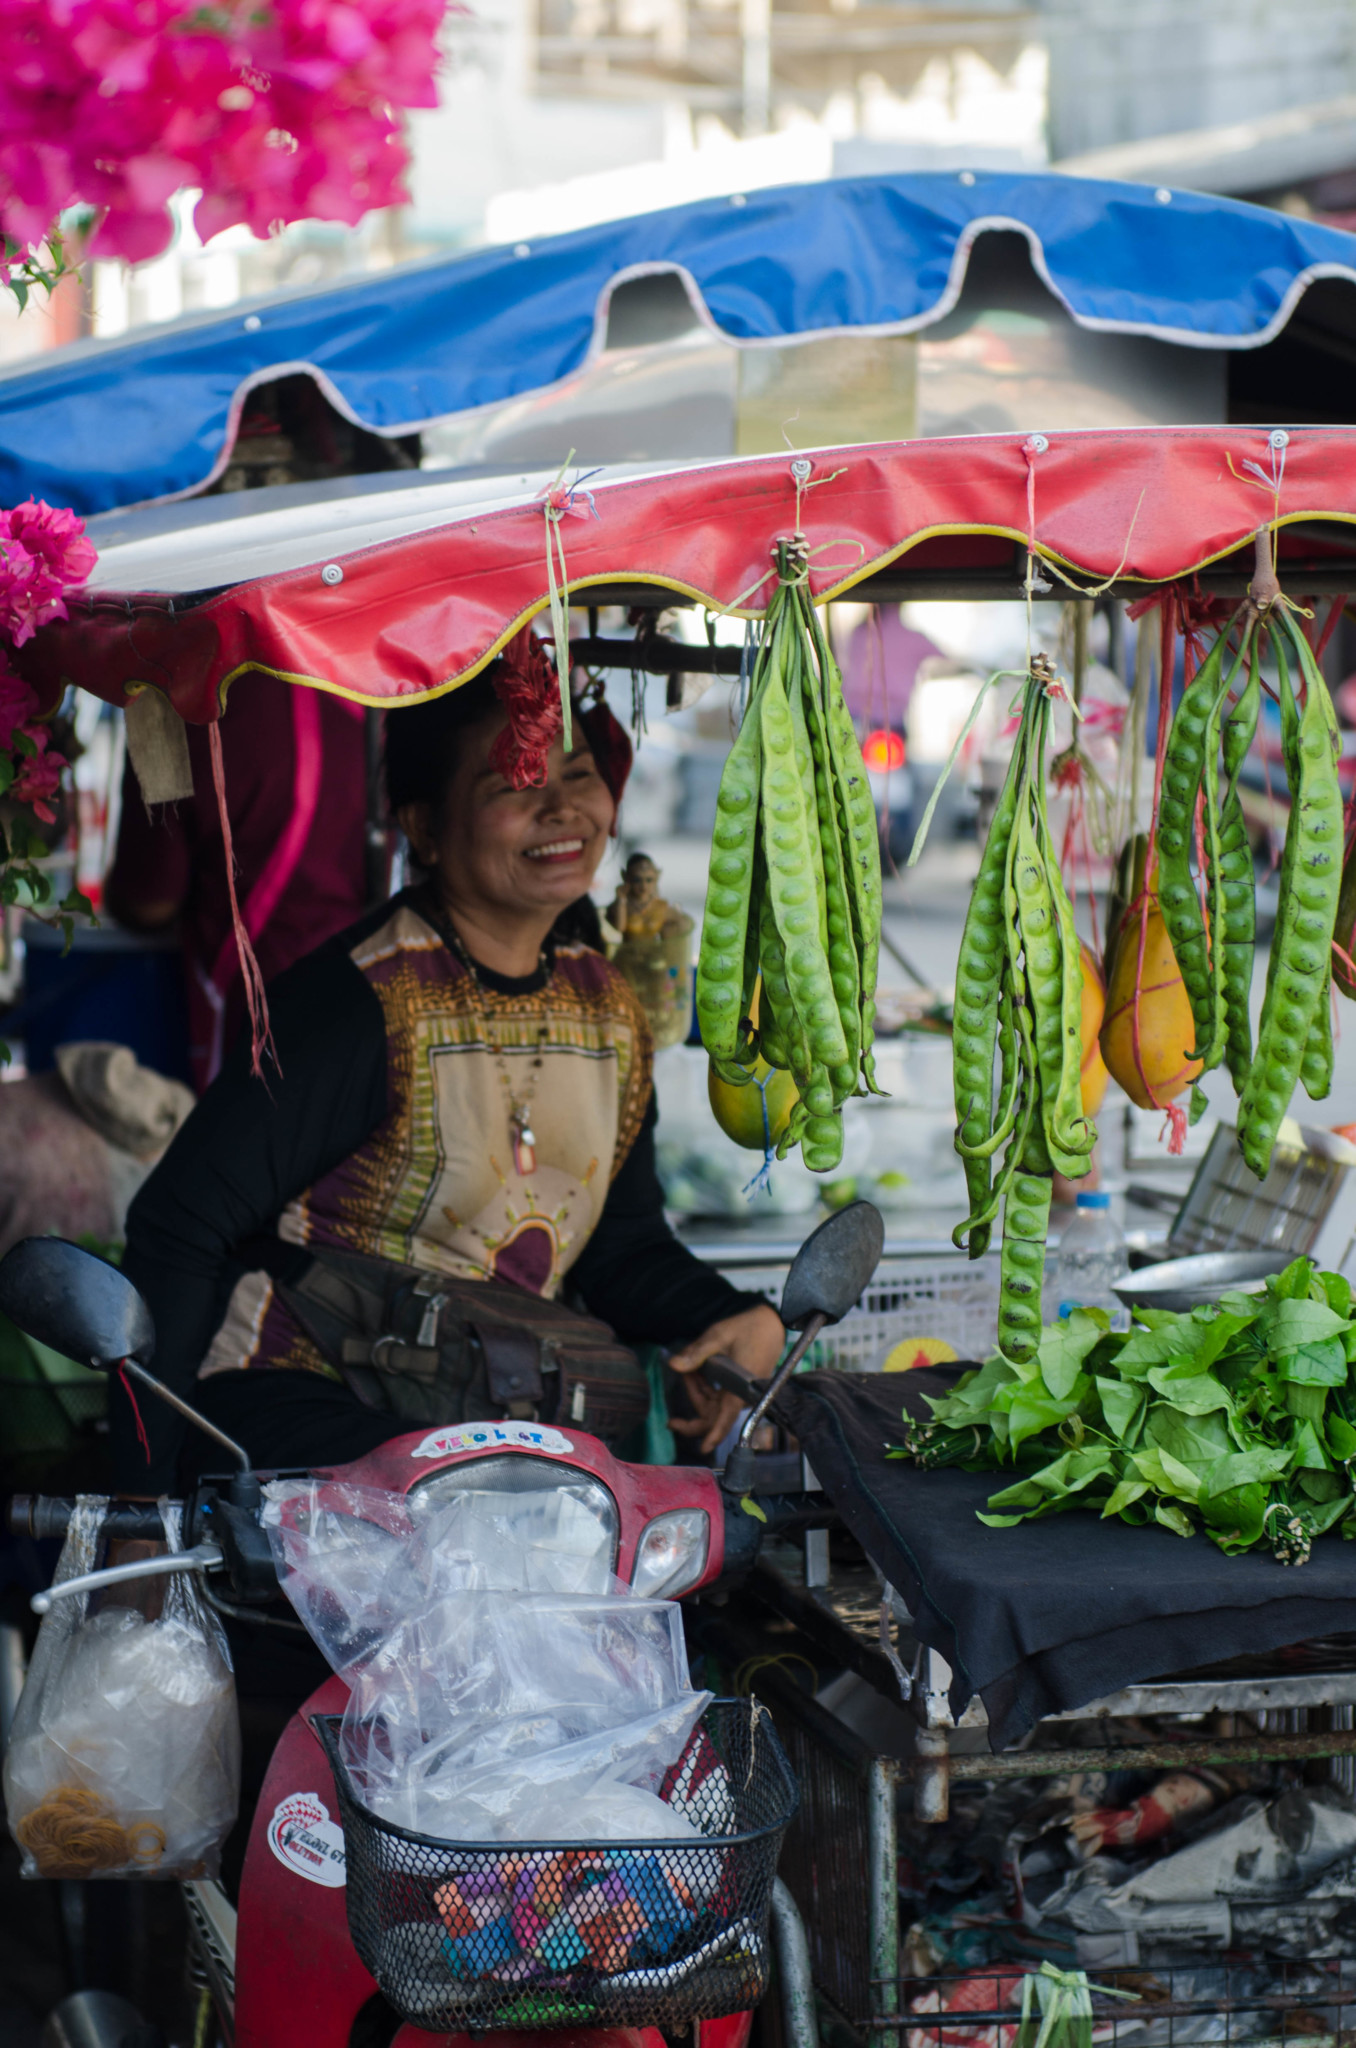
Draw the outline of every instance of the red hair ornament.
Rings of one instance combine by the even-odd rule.
[[[516,790],[545,784],[549,751],[564,729],[557,675],[541,639],[526,626],[507,644],[491,686],[507,712],[508,722],[491,747],[490,764]],[[578,714],[598,768],[615,801],[619,803],[629,774],[633,752],[630,738],[602,699]]]

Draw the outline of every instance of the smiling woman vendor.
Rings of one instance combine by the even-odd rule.
[[[641,1376],[610,1334],[556,1304],[563,1289],[626,1344],[652,1340],[678,1347],[671,1364],[688,1375],[716,1351],[766,1377],[783,1347],[782,1323],[765,1301],[738,1292],[680,1245],[666,1226],[655,1165],[651,1043],[643,1014],[623,977],[585,941],[597,924],[587,894],[612,832],[630,747],[605,707],[576,716],[566,753],[554,668],[526,628],[486,672],[454,693],[387,716],[387,791],[424,878],[289,969],[269,990],[273,1053],[259,1078],[240,1044],[132,1206],[124,1268],[149,1303],[157,1326],[156,1370],[267,1467],[340,1463],[420,1424],[535,1414],[601,1430],[627,1406],[606,1394]],[[181,1431],[157,1403],[148,1404],[149,1455],[138,1443],[136,1418],[120,1395],[114,1413],[115,1480],[123,1491],[173,1490]],[[733,1420],[736,1403],[691,1380],[697,1417],[685,1425],[710,1449]]]

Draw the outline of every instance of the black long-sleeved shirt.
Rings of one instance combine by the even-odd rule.
[[[484,1253],[485,1269],[530,1285],[548,1255],[585,1305],[629,1341],[680,1342],[753,1303],[679,1244],[666,1224],[654,1158],[655,1107],[644,1024],[627,1038],[629,990],[598,956],[571,948],[522,981],[467,970],[447,951],[409,891],[283,974],[268,992],[276,1062],[266,1060],[264,1080],[250,1076],[247,1048],[239,1045],[131,1206],[124,1269],[150,1305],[157,1329],[156,1371],[186,1399],[204,1358],[231,1352],[235,1299],[250,1269],[249,1240],[278,1229],[291,1242],[336,1244],[455,1272]],[[139,1493],[171,1487],[182,1425],[162,1403],[141,1403],[153,1453],[149,1469],[121,1394],[112,1411],[116,1481]],[[507,1112],[544,1046],[528,1114],[539,1130],[536,1172],[519,1179],[510,1166]],[[298,1363],[267,1322],[285,1314],[279,1303],[251,1325],[267,1342],[231,1363]],[[540,1010],[545,1038],[494,1055],[495,1030],[511,1039]],[[443,1197],[464,1184],[494,1197],[463,1217]],[[615,1149],[580,1166],[596,1125]],[[543,1164],[575,1147],[576,1171]],[[559,1196],[549,1230],[534,1212]],[[605,1197],[588,1193],[609,1172]]]

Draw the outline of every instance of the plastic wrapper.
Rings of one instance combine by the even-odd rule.
[[[107,1600],[93,1613],[88,1595],[57,1600],[44,1619],[16,1716],[3,1771],[9,1826],[23,1853],[23,1875],[47,1878],[133,1877],[174,1878],[213,1876],[238,1807],[240,1745],[233,1675],[224,1634],[185,1573],[150,1582],[163,1596],[157,1619]],[[83,1496],[74,1514],[55,1578],[59,1582],[94,1569],[107,1502]],[[161,1504],[168,1546],[180,1549],[178,1511]]]
[[[601,1566],[596,1523],[566,1481],[558,1491],[514,1497],[502,1510],[472,1492],[422,1508],[416,1500],[316,1482],[272,1485],[264,1517],[285,1593],[350,1691],[339,1747],[358,1799],[382,1818],[438,1839],[463,1842],[693,1839],[692,1825],[657,1796],[665,1772],[677,1761],[710,1696],[690,1686],[679,1610],[673,1603],[635,1598]]]

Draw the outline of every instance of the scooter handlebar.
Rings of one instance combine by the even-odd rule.
[[[6,1521],[11,1534],[40,1538],[65,1538],[76,1504],[73,1499],[16,1493],[7,1504]],[[164,1532],[158,1506],[153,1502],[116,1502],[111,1505],[104,1523],[105,1533],[111,1537],[134,1540],[162,1540]]]

